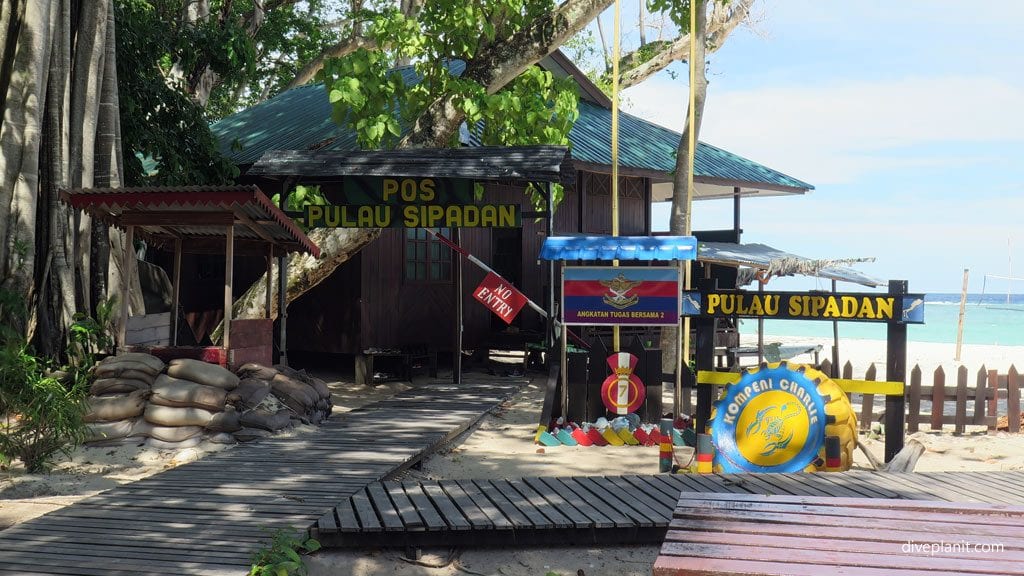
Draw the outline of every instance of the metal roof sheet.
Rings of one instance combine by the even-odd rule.
[[[204,222],[204,215],[231,215],[240,220],[240,225],[235,227],[235,238],[267,244],[267,236],[279,247],[287,251],[303,251],[319,257],[319,249],[294,222],[271,202],[256,185],[241,186],[210,186],[66,189],[60,192],[62,200],[75,208],[84,210],[93,217],[117,227],[124,228],[123,216],[127,214],[172,215],[188,212],[177,221],[137,225],[140,234],[157,242],[165,242],[176,238],[200,240],[226,238],[226,225]]]
[[[322,84],[310,84],[287,91],[254,106],[213,123],[210,128],[219,141],[222,153],[238,165],[253,164],[269,150],[318,150],[351,151],[358,149],[355,133],[332,122],[332,109]],[[626,113],[620,113],[620,166],[668,174],[673,171],[680,134]],[[747,184],[753,187],[764,186],[801,192],[813,189],[812,185],[717,147],[700,142],[695,159],[695,176],[700,180]],[[570,133],[570,149],[574,160],[600,165],[611,165],[610,143],[611,110],[586,100],[579,100],[579,117]],[[409,66],[394,69],[406,83],[419,82],[414,69]],[[465,70],[464,62],[454,61],[448,67],[457,76]],[[471,146],[481,146],[480,140],[470,134],[466,142]]]
[[[651,261],[692,260],[696,257],[697,240],[691,236],[659,236],[655,237],[643,236],[564,236],[545,238],[539,257],[544,260],[573,260],[596,261],[606,260]]]
[[[479,180],[524,180],[532,182],[558,182],[569,186],[574,180],[574,171],[571,167],[568,149],[562,146],[522,146],[518,147],[492,147],[441,149],[413,149],[384,151],[268,151],[247,171],[246,176],[302,176],[310,179],[349,176],[390,176],[456,178]]]
[[[827,260],[815,260],[796,255],[762,244],[740,244],[720,242],[700,242],[697,248],[697,260],[707,262],[738,267],[742,273],[746,269],[763,270],[777,276],[788,276],[797,274],[859,284],[871,287],[881,286],[885,283],[846,266],[829,266]],[[742,274],[736,284],[743,285],[753,280],[753,273]]]

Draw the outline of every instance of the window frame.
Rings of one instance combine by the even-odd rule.
[[[451,284],[453,280],[453,265],[451,249],[446,245],[422,228],[406,228],[403,234],[402,267],[402,277],[404,283],[417,284]],[[451,238],[451,228],[441,228],[437,232],[447,238]],[[414,273],[410,275],[410,266],[413,266]],[[439,271],[435,278],[435,270]],[[410,258],[410,248],[413,253]]]

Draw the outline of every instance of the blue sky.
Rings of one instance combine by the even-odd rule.
[[[980,292],[984,274],[1007,275],[1011,257],[1015,277],[1024,274],[1024,2],[1005,0],[970,4],[937,0],[840,2],[819,0],[758,0],[751,23],[737,30],[719,51],[709,56],[709,93],[701,139],[816,185],[816,190],[804,196],[744,200],[743,211],[744,242],[761,242],[811,258],[876,257],[875,263],[857,265],[859,269],[881,279],[907,279],[915,292],[959,292],[964,267],[971,269],[970,291]],[[687,70],[677,63],[675,80],[665,72],[624,93],[624,110],[679,131],[686,112]],[[707,201],[694,204],[694,229],[731,227],[731,201]],[[818,286],[815,280],[785,280],[774,281],[769,289],[804,289]],[[655,210],[655,224],[667,228],[667,205]],[[625,45],[635,42],[636,25],[624,25]],[[1006,281],[988,280],[987,292],[1006,291]],[[604,14],[605,30],[611,30],[611,12]],[[1017,282],[1013,292],[1024,292],[1024,282]]]

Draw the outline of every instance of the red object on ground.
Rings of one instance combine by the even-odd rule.
[[[589,446],[593,445],[593,443],[589,436],[585,433],[578,427],[572,430],[571,435],[581,446]]]
[[[633,433],[634,438],[642,445],[647,445],[649,438],[648,434],[642,428],[638,427]]]
[[[655,429],[650,432],[648,436],[650,440],[651,440],[653,444],[659,444],[663,442],[663,439],[658,429]]]
[[[593,445],[600,446],[607,446],[608,442],[596,428],[590,428],[587,433],[588,438],[591,440]]]

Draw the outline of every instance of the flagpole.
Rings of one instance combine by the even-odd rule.
[[[613,237],[619,236],[619,200],[618,187],[619,183],[618,172],[618,139],[619,117],[619,65],[621,48],[620,41],[620,23],[621,9],[620,0],[615,0],[614,9],[612,72],[613,79],[612,90],[611,148],[611,210],[612,220],[611,233]],[[620,352],[620,328],[616,324],[613,328],[613,340],[612,347],[614,352]],[[618,266],[618,260],[613,260],[613,266]]]

